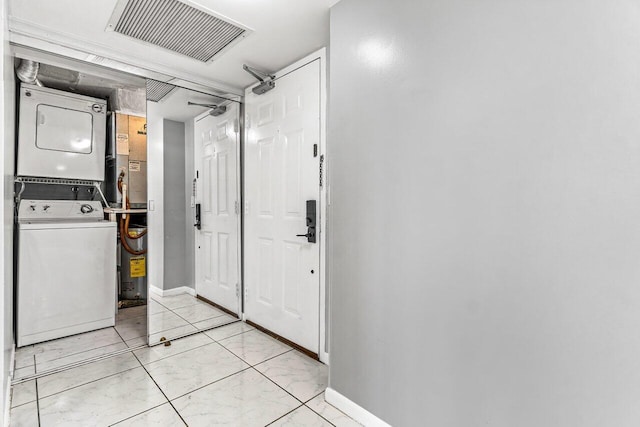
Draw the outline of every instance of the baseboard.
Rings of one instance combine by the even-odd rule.
[[[195,289],[191,288],[192,287],[183,286],[166,290],[163,290],[159,288],[152,286],[149,287],[151,292],[161,297],[172,296],[183,294],[188,294],[195,297],[196,295]]]
[[[364,426],[369,427],[391,427],[390,425],[349,399],[338,392],[331,388],[327,388],[325,391],[325,400],[330,404],[338,409]]]

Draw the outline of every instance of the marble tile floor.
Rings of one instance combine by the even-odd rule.
[[[162,338],[171,339],[237,321],[222,311],[187,294],[174,296],[164,297],[153,295],[148,305],[120,309],[117,314],[115,326],[20,348],[16,352],[14,371],[14,379],[24,378],[59,368],[147,344],[147,311],[150,312],[148,328],[150,343],[159,342]]]
[[[160,341],[162,337],[170,339],[205,330],[238,321],[238,319],[188,294],[184,294],[162,297],[152,293],[148,308],[150,312],[149,323],[149,341],[151,345]]]
[[[57,373],[14,385],[12,391],[10,426],[177,426],[181,425],[196,426],[358,426],[360,425],[324,401],[324,391],[327,385],[327,367],[241,321],[171,341],[171,346],[157,346],[134,349],[119,355]]]

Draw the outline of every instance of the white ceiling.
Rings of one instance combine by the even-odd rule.
[[[329,8],[338,0],[180,0],[195,6],[204,8],[251,28],[253,33],[208,64],[135,40],[114,32],[104,31],[118,0],[9,0],[11,42],[69,55],[70,50],[57,47],[71,48],[75,58],[87,59],[90,54],[140,67],[165,75],[239,94],[241,90],[255,82],[254,78],[242,70],[243,63],[271,72],[277,71],[320,48],[328,45],[329,29]]]

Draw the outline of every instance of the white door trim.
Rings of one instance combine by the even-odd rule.
[[[238,243],[237,248],[237,258],[239,261],[237,264],[238,289],[243,290],[242,275],[242,270],[243,260],[241,255],[243,242],[242,230],[242,213],[241,208],[243,203],[242,199],[241,184],[242,165],[241,152],[242,139],[239,133],[238,142],[236,145],[236,157],[238,160],[236,171],[236,192],[239,211],[238,215],[237,228]],[[200,265],[198,261],[199,251],[198,252],[199,237],[197,229],[193,226],[195,258],[194,284],[196,296],[198,289],[199,271]],[[196,150],[196,138],[195,127],[197,122],[209,116],[208,110],[192,119],[194,131],[193,140],[194,148],[193,152],[194,158],[194,175],[191,180],[195,179],[195,174],[198,169],[198,153]],[[195,204],[198,203],[199,194],[197,192],[201,187],[200,183],[201,175],[196,185],[196,194],[193,200],[192,215],[191,219],[195,221]],[[242,312],[242,292],[238,291],[237,298],[238,316],[244,320],[244,315]],[[239,104],[237,118],[239,127],[241,122],[240,115],[242,111]],[[244,132],[244,130],[238,130]]]
[[[327,205],[328,197],[326,173],[327,169],[327,75],[326,48],[321,48],[274,74],[279,78],[315,60],[320,60],[320,131],[319,154],[325,160],[322,164],[323,170],[323,184],[320,188],[320,219],[319,224],[320,264],[319,279],[320,283],[319,332],[319,350],[318,355],[321,362],[329,365],[329,353],[326,348],[327,340],[328,320],[326,315],[327,303],[327,295],[326,244]],[[247,130],[245,126],[243,143],[248,140]],[[246,88],[248,90],[257,85],[257,83]],[[241,318],[246,321],[244,311]],[[244,236],[240,239],[244,241]]]

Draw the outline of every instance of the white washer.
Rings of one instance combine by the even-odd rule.
[[[116,245],[117,237],[116,222],[105,221],[101,203],[95,201],[25,200],[20,203],[18,214],[17,342],[18,347],[115,325],[116,273]]]

